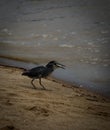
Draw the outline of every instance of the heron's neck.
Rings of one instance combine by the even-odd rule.
[[[52,71],[56,70],[54,69],[56,68],[52,65],[46,65],[46,67]]]

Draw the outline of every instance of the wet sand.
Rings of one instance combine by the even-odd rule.
[[[26,77],[21,76],[22,70],[15,68],[0,66],[0,72],[1,70],[0,79],[1,79],[0,84],[0,130],[109,130],[110,126],[110,100],[106,98],[93,93],[86,90],[65,84],[50,80],[44,79],[43,79],[42,83],[46,85],[47,90],[41,90],[41,88],[36,79],[35,83],[38,89],[33,89],[30,83],[30,79]]]

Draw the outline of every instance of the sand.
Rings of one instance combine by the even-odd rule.
[[[110,128],[110,100],[106,98],[83,89],[77,88],[75,86],[71,86],[63,83],[59,83],[51,80],[44,79],[42,80],[43,84],[45,84],[47,90],[42,90],[36,79],[35,83],[38,89],[33,89],[32,85],[30,83],[31,78],[30,80],[28,77],[21,76],[22,70],[15,68],[0,66],[0,121],[0,130],[109,130]]]

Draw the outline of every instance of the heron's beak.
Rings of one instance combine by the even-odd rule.
[[[58,63],[57,62],[57,67],[64,69],[65,69],[65,65]]]

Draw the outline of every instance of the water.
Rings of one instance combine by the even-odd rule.
[[[67,70],[57,70],[52,74],[60,79],[67,81],[73,84],[77,84],[81,87],[86,87],[92,90],[100,93],[107,96],[110,96],[110,60],[109,56],[110,40],[110,18],[109,20],[110,12],[110,4],[109,0],[101,1],[97,0],[73,0],[21,0],[15,0],[11,1],[5,0],[1,0],[0,3],[0,56],[9,58],[7,59],[0,58],[1,63],[8,64],[12,64],[15,66],[30,68],[35,66],[37,64],[46,64],[48,61],[53,60],[59,61],[67,66]],[[21,61],[25,61],[23,63],[19,62],[11,61],[8,59],[13,59]]]

